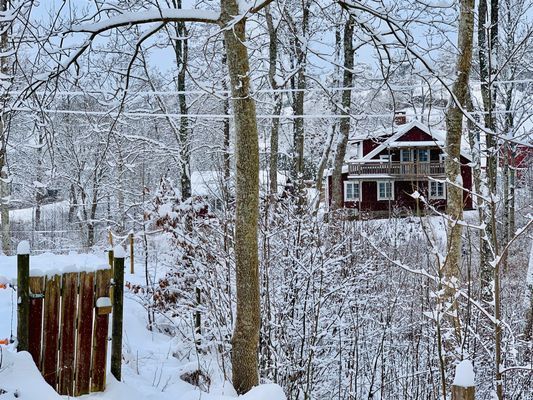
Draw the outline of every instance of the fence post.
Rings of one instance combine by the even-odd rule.
[[[130,273],[133,274],[134,274],[134,236],[133,232],[129,234],[130,244]]]
[[[17,349],[19,351],[29,351],[29,315],[30,307],[29,284],[29,260],[30,246],[28,241],[21,241],[17,247],[17,316],[18,320],[17,337],[18,342]]]
[[[114,250],[114,257],[113,280],[114,288],[113,292],[112,325],[112,342],[111,365],[111,372],[119,382],[121,378],[122,346],[123,314],[123,302],[124,280],[124,265],[125,251],[121,246],[117,246]]]
[[[462,360],[456,367],[455,375],[454,380],[452,386],[452,400],[475,400],[475,377],[472,364],[470,360]]]

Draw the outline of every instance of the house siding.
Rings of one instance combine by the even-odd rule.
[[[410,210],[414,213],[417,209],[417,200],[410,195],[417,190],[433,208],[440,210],[445,210],[447,203],[446,199],[429,199],[428,193],[429,187],[429,179],[419,177],[417,181],[402,179],[398,177],[390,180],[394,182],[394,200],[377,200],[377,183],[380,179],[365,178],[361,183],[360,193],[361,201],[343,203],[345,208],[361,209],[362,212],[367,211],[386,212],[396,210]],[[469,160],[461,155],[461,173],[465,189],[464,194],[464,208],[468,210],[473,208],[472,196],[467,192],[472,189],[472,170],[469,165]],[[435,140],[432,136],[415,126],[396,140],[400,142],[409,142],[420,141],[429,142]],[[379,141],[370,139],[364,140],[362,145],[363,151],[363,157],[367,155],[388,137],[381,137]],[[400,161],[400,148],[389,148],[374,156],[373,159],[379,159],[381,155],[389,155],[394,162]],[[433,162],[439,162],[442,150],[436,147],[429,148],[429,159]],[[328,175],[328,197],[331,203],[331,188],[332,178]],[[348,173],[343,173],[342,178],[343,182],[348,181]],[[443,180],[443,174],[437,177]],[[344,183],[342,188],[344,197]],[[422,204],[420,208],[426,208]]]

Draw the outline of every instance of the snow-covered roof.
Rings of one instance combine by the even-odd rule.
[[[408,123],[396,126],[386,134],[378,131],[375,135],[366,136],[362,139],[376,138],[386,136],[390,136],[380,144],[373,150],[363,157],[358,159],[358,161],[366,161],[371,159],[385,150],[389,148],[426,146],[437,146],[443,148],[446,142],[446,132],[438,129],[431,128],[417,120],[415,120]],[[417,128],[434,138],[434,141],[414,141],[398,142],[398,140],[405,134],[414,128]],[[461,155],[471,161],[471,154],[467,143],[464,138],[461,147]]]

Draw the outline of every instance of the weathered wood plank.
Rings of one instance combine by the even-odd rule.
[[[29,323],[29,351],[37,367],[41,370],[41,352],[42,348],[43,314],[44,290],[44,277],[30,277],[29,283],[30,289],[30,300]]]
[[[29,254],[19,254],[17,257],[17,296],[18,300],[17,309],[17,338],[18,342],[17,347],[18,351],[29,351],[29,313],[30,309],[29,286]]]
[[[62,276],[62,285],[61,318],[59,361],[59,376],[58,393],[63,395],[73,396],[74,378],[75,345],[76,339],[76,317],[78,286],[78,272],[67,273]]]
[[[46,278],[44,310],[43,338],[42,373],[45,380],[55,389],[57,388],[58,366],[59,330],[59,321],[60,315],[59,311],[60,301],[60,275],[51,276]]]
[[[93,332],[93,349],[92,358],[91,381],[91,392],[105,391],[106,379],[106,368],[107,352],[108,338],[109,314],[100,315],[96,311]],[[109,297],[110,291],[111,269],[101,270],[96,272],[96,299],[103,297]]]
[[[78,314],[78,322],[76,358],[76,371],[74,395],[78,396],[89,393],[90,389],[91,361],[92,330],[94,303],[94,283],[95,273],[82,272],[80,275],[80,284]]]
[[[475,387],[464,387],[452,385],[452,400],[474,400],[475,398]]]

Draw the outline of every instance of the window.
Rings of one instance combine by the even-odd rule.
[[[359,201],[360,199],[360,186],[359,182],[349,181],[345,181],[344,184],[344,201]]]
[[[390,156],[387,154],[381,154],[379,157],[379,158],[381,161],[385,161],[389,162],[390,160]]]
[[[418,152],[418,162],[429,162],[429,153],[428,149],[419,149]]]
[[[400,159],[402,163],[407,163],[412,161],[412,153],[410,149],[401,149]]]
[[[432,199],[445,199],[446,197],[445,183],[443,182],[433,181],[429,181],[429,198]]]
[[[394,198],[394,186],[393,182],[387,181],[379,181],[377,185],[377,190],[378,200],[393,200]]]

